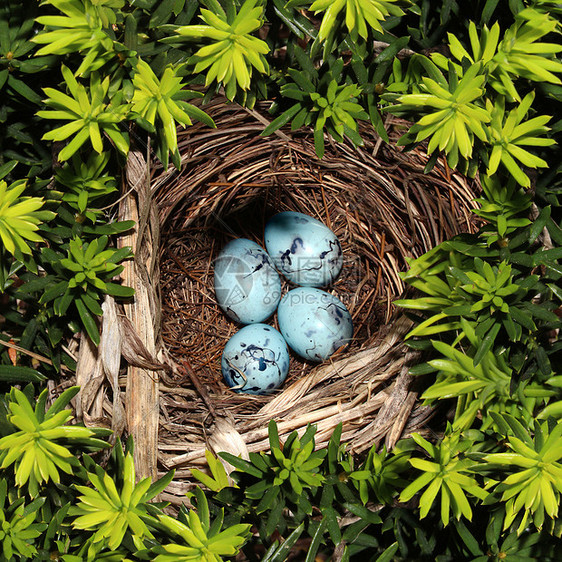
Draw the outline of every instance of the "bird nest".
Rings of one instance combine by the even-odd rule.
[[[190,468],[205,466],[205,449],[242,454],[268,449],[267,427],[270,420],[276,420],[281,438],[315,423],[317,447],[325,447],[336,425],[342,423],[342,437],[351,452],[361,453],[374,444],[393,445],[399,438],[423,429],[432,411],[419,402],[408,369],[417,358],[402,343],[411,323],[391,304],[406,290],[399,273],[407,268],[407,258],[419,256],[455,234],[474,230],[471,211],[479,185],[450,170],[441,158],[429,174],[423,173],[429,159],[422,147],[405,153],[395,143],[409,124],[391,116],[385,124],[391,141],[386,144],[368,124],[359,127],[365,145],[359,147],[327,140],[324,158],[315,156],[313,137],[309,130],[283,130],[265,138],[260,135],[269,119],[266,103],[249,110],[218,98],[204,108],[216,122],[216,130],[199,123],[178,134],[182,171],[149,167],[150,158],[135,150],[129,155],[119,216],[137,221],[136,230],[122,237],[117,243],[134,247],[135,261],[126,264],[123,282],[136,288],[135,300],[120,309],[108,298],[104,304],[100,350],[81,344],[76,381],[83,388],[76,404],[78,417],[90,424],[104,423],[134,436],[137,472],[144,476],[174,468],[177,472],[165,499],[178,499],[192,483]],[[213,291],[213,262],[226,241],[243,236],[263,245],[264,224],[273,214],[289,210],[305,213],[319,219],[335,232],[343,247],[344,267],[336,282],[327,289],[345,302],[353,318],[354,331],[352,343],[320,365],[306,362],[293,355],[289,374],[282,388],[267,396],[241,395],[230,390],[222,379],[220,361],[224,344],[239,328],[219,310]],[[127,378],[118,360],[122,355],[127,361]]]
[[[394,143],[407,124],[393,117],[386,122],[391,141],[385,144],[370,126],[362,126],[363,147],[329,142],[322,160],[315,155],[313,139],[309,131],[283,131],[267,137],[259,136],[267,120],[264,105],[250,111],[218,99],[205,108],[218,126],[214,130],[197,124],[179,135],[179,149],[182,156],[182,170],[156,170],[152,179],[152,193],[157,204],[162,238],[159,251],[162,310],[162,342],[175,374],[172,383],[161,390],[159,445],[160,458],[166,467],[179,469],[178,476],[204,461],[204,449],[231,450],[240,454],[267,449],[267,425],[271,419],[277,420],[281,436],[315,423],[317,447],[325,446],[337,424],[343,423],[343,439],[356,454],[381,441],[391,446],[401,437],[421,428],[431,412],[416,401],[416,392],[411,390],[407,364],[412,358],[402,343],[410,322],[397,313],[392,303],[405,289],[399,273],[407,268],[406,258],[419,256],[453,235],[472,230],[471,216],[476,184],[451,171],[441,159],[429,174],[423,173],[429,159],[422,149],[404,153]],[[239,328],[218,308],[213,291],[213,262],[221,248],[232,238],[246,237],[263,246],[264,224],[273,214],[289,210],[305,213],[322,221],[337,234],[345,254],[342,273],[329,290],[346,304],[353,318],[354,338],[348,347],[319,366],[292,356],[290,372],[283,387],[270,396],[254,396],[235,393],[226,386],[221,375],[220,360],[225,343]],[[285,282],[283,293],[291,287]]]

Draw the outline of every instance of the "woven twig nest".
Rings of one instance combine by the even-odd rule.
[[[204,449],[229,450],[242,454],[267,448],[267,422],[276,419],[281,437],[312,422],[318,426],[317,447],[325,445],[337,423],[343,423],[343,438],[352,452],[362,452],[376,442],[395,443],[399,438],[421,428],[431,412],[416,402],[416,393],[410,390],[408,355],[402,341],[410,323],[393,309],[392,301],[401,296],[405,288],[398,273],[406,269],[406,258],[418,256],[459,232],[471,231],[471,210],[478,185],[449,170],[441,159],[427,176],[423,171],[428,159],[422,150],[403,152],[393,143],[407,125],[394,117],[386,121],[391,143],[385,144],[370,126],[361,126],[364,147],[327,142],[326,153],[321,161],[315,155],[312,135],[307,131],[284,131],[268,137],[259,136],[268,120],[265,104],[249,111],[219,99],[204,107],[218,126],[214,130],[198,124],[179,134],[182,171],[155,169],[152,179],[152,194],[157,205],[162,239],[159,252],[162,307],[162,340],[167,360],[175,369],[160,387],[159,459],[165,468],[177,468],[176,479],[189,478],[189,467],[205,464]],[[263,245],[263,229],[267,218],[285,209],[307,213],[327,224],[341,240],[345,258],[343,272],[330,290],[346,303],[354,320],[354,339],[347,349],[320,366],[304,362],[294,355],[286,384],[272,396],[259,397],[232,392],[221,379],[220,358],[225,343],[238,328],[216,305],[213,288],[213,261],[224,244],[232,238],[247,237]]]

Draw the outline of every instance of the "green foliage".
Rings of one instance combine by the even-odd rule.
[[[309,9],[315,13],[325,12],[318,33],[318,39],[323,40],[338,27],[336,21],[341,12],[345,13],[345,24],[353,40],[357,40],[357,35],[367,40],[369,33],[369,27],[376,31],[383,32],[381,24],[389,15],[400,16],[405,13],[395,4],[398,0],[353,0],[349,1],[337,0],[315,0]]]
[[[438,494],[441,493],[441,521],[445,526],[449,523],[451,514],[458,520],[462,516],[469,520],[472,520],[472,510],[467,497],[467,493],[481,500],[485,500],[488,496],[488,492],[481,488],[478,483],[472,475],[476,462],[462,456],[472,445],[472,441],[461,439],[460,433],[449,431],[438,445],[434,445],[416,433],[412,436],[416,443],[425,450],[432,460],[413,458],[409,460],[413,467],[421,471],[421,475],[404,489],[400,496],[400,501],[407,501],[422,489],[426,488],[419,500],[421,518],[426,517]]]
[[[60,483],[60,470],[70,475],[79,464],[76,458],[67,447],[61,444],[61,440],[78,445],[100,448],[105,447],[106,443],[94,437],[98,432],[84,427],[64,425],[72,418],[71,410],[63,409],[77,392],[79,387],[68,388],[47,411],[44,411],[47,389],[40,395],[34,409],[23,392],[13,387],[10,393],[8,407],[11,413],[8,417],[9,423],[19,430],[0,438],[0,468],[5,469],[15,463],[15,482],[18,487],[26,486],[30,497],[36,497],[39,493],[39,486],[44,482]]]
[[[539,560],[542,554],[538,541],[545,540],[539,533],[528,533],[522,536],[510,527],[508,533],[502,534],[503,522],[505,518],[502,510],[493,510],[490,515],[483,539],[478,540],[461,521],[457,525],[458,532],[461,539],[467,546],[471,555],[472,562],[499,562],[503,560],[516,562],[531,561]]]
[[[116,191],[117,189],[115,177],[108,173],[107,167],[110,157],[110,151],[99,154],[92,152],[85,161],[76,153],[72,156],[71,160],[55,171],[56,181],[65,191],[61,199],[70,205],[70,207],[86,217],[94,224],[101,212],[95,208],[94,203],[97,199],[102,198]]]
[[[10,180],[22,179],[27,175],[31,177],[38,173],[45,173],[52,164],[51,156],[39,139],[45,127],[34,114],[41,102],[41,97],[38,92],[40,85],[48,85],[50,68],[56,61],[54,56],[35,57],[35,46],[30,40],[36,32],[34,17],[38,14],[37,2],[17,2],[13,0],[7,0],[0,4],[0,90],[2,98],[2,104],[0,108],[0,164],[12,160],[23,163],[29,171],[16,174]]]
[[[185,85],[178,74],[179,68],[165,67],[161,80],[157,78],[151,68],[146,62],[139,60],[135,68],[136,72],[133,78],[134,94],[131,101],[132,105],[131,111],[143,118],[142,124],[148,125],[151,131],[163,131],[163,135],[159,135],[159,157],[166,168],[168,159],[168,152],[172,153],[173,159],[177,168],[180,168],[180,157],[177,147],[176,123],[187,126],[192,124],[190,114],[213,128],[214,123],[202,110],[185,102],[183,98],[191,96],[198,96],[196,92],[189,91],[184,89]]]
[[[400,442],[394,450],[378,452],[372,447],[362,464],[355,466],[357,459],[347,453],[341,441],[341,426],[337,427],[329,442],[327,452],[317,470],[322,479],[321,487],[304,488],[298,504],[294,504],[287,495],[265,508],[266,495],[250,495],[244,490],[272,477],[278,455],[273,450],[247,461],[226,454],[222,455],[238,468],[232,475],[241,487],[216,486],[208,500],[215,511],[225,508],[232,521],[252,522],[259,529],[261,545],[269,546],[263,560],[284,560],[298,540],[308,545],[307,560],[333,552],[336,545],[345,544],[344,555],[380,560],[407,560],[442,557],[446,560],[483,560],[486,555],[499,560],[520,554],[528,560],[541,559],[556,560],[554,550],[557,539],[550,540],[544,531],[540,534],[527,528],[520,513],[507,520],[503,502],[504,482],[520,473],[519,465],[510,462],[512,451],[504,457],[504,435],[513,436],[513,417],[493,414],[495,429],[458,431],[449,426],[444,435],[434,444],[419,435]],[[537,456],[526,451],[527,460],[518,461],[521,466],[533,465],[543,469]],[[548,447],[554,459],[558,445],[553,437]],[[260,465],[273,467],[269,476],[262,467],[260,475],[255,468]],[[269,430],[277,443],[277,428],[273,421]],[[291,509],[293,517],[282,519],[280,512]],[[247,555],[253,553],[251,542],[243,548]],[[313,435],[316,429],[310,426],[305,433]],[[412,512],[414,502],[419,508],[419,515]],[[550,483],[553,493],[558,494],[555,483]],[[496,454],[506,462],[496,462]],[[537,547],[539,540],[545,549]],[[282,540],[273,537],[282,534]]]
[[[370,508],[373,491],[386,498],[394,498],[399,492],[398,487],[403,482],[398,475],[407,469],[407,448],[379,456],[373,447],[366,462],[356,468],[353,457],[345,451],[345,446],[341,442],[341,424],[335,431],[326,450],[315,450],[314,441],[315,427],[310,425],[300,439],[295,431],[282,444],[279,438],[277,426],[273,420],[269,425],[270,451],[258,454],[251,453],[248,462],[223,452],[222,457],[237,468],[231,476],[239,486],[222,488],[214,494],[216,504],[229,507],[232,516],[254,523],[258,528],[261,541],[269,545],[265,560],[285,560],[292,546],[306,532],[312,540],[307,559],[312,561],[324,543],[335,545],[343,541],[354,542],[359,535],[365,537],[365,543],[361,542],[349,549],[349,554],[363,552],[367,546],[379,545],[377,540],[362,532],[371,524],[379,525],[383,520]],[[338,522],[345,512],[358,516],[357,523],[346,529],[341,529]],[[286,533],[285,542],[280,542],[272,539],[273,532]],[[321,520],[314,521],[314,514],[321,514]],[[285,515],[288,508],[293,514],[290,519]]]
[[[500,22],[489,26],[470,23],[464,45],[462,34],[449,33],[449,48],[455,63],[436,51],[430,58],[414,55],[403,73],[402,64],[394,63],[394,79],[385,98],[392,103],[427,94],[427,80],[438,82],[442,74],[435,66],[447,71],[448,83],[460,84],[477,65],[482,79],[479,93],[469,101],[486,110],[491,120],[481,122],[484,135],[473,134],[470,149],[448,163],[475,174],[478,169],[483,190],[474,213],[485,221],[476,235],[458,236],[413,261],[403,278],[421,294],[396,302],[411,311],[417,323],[408,336],[411,346],[429,351],[428,361],[411,369],[412,374],[430,376],[422,396],[427,402],[452,400],[451,427],[439,444],[425,443],[428,454],[441,459],[439,445],[452,437],[462,446],[456,459],[468,463],[471,481],[460,486],[465,498],[441,499],[442,523],[448,522],[450,509],[460,520],[455,526],[467,550],[463,558],[476,560],[531,559],[538,555],[539,533],[529,533],[529,525],[559,535],[555,522],[561,497],[552,472],[558,470],[558,428],[549,416],[558,416],[562,410],[557,380],[559,345],[560,268],[559,201],[547,187],[550,206],[519,187],[532,188],[535,178],[527,169],[550,167],[560,153],[544,150],[556,145],[551,131],[546,125],[551,118],[533,107],[541,92],[527,81],[559,83],[560,63],[553,58],[560,46],[541,41],[557,27],[545,13],[513,8],[517,15],[502,37]],[[420,494],[420,516],[431,517],[442,482],[430,473],[444,475],[446,463],[411,458],[412,467],[425,471],[399,497],[405,500]],[[424,108],[418,121],[400,142],[409,146],[422,140],[424,126],[430,154],[438,148],[448,154],[446,145],[436,145],[429,127],[435,108]],[[481,509],[497,504],[486,529],[487,551],[466,522],[479,508],[477,498],[485,502]],[[481,497],[469,495],[473,485],[482,491]],[[400,105],[388,109],[404,114]],[[539,424],[535,417],[550,420]],[[452,142],[448,130],[443,136]],[[540,265],[545,257],[549,266]],[[547,513],[550,525],[544,525]]]
[[[529,277],[525,285],[514,283],[511,264],[500,262],[496,268],[477,256],[472,258],[462,256],[463,244],[447,242],[418,259],[410,261],[410,271],[402,276],[410,284],[428,296],[421,298],[399,300],[395,303],[405,308],[427,312],[430,316],[414,328],[407,337],[428,336],[451,331],[459,331],[462,339],[466,334],[465,326],[470,325],[478,337],[474,365],[478,365],[482,358],[493,346],[500,332],[505,333],[514,341],[520,341],[524,333],[537,329],[531,317],[527,316],[524,298],[529,290],[537,281],[539,277]],[[471,323],[462,325],[462,319],[467,320]]]
[[[506,513],[504,529],[508,528],[522,508],[524,512],[518,528],[520,534],[528,523],[528,518],[532,518],[536,527],[541,530],[546,515],[553,519],[557,517],[560,501],[562,465],[559,461],[562,457],[562,422],[550,427],[547,421],[541,423],[534,421],[534,436],[514,417],[503,414],[503,419],[498,417],[498,423],[503,421],[503,430],[507,433],[509,452],[491,453],[484,457],[487,462],[513,467],[511,472],[496,488],[497,492],[503,492],[501,500],[506,502]]]
[[[152,499],[163,491],[173,478],[173,471],[153,484],[147,478],[136,483],[132,455],[132,441],[128,442],[124,452],[118,439],[103,469],[86,454],[109,446],[98,438],[112,433],[108,430],[65,425],[72,418],[71,411],[65,408],[78,391],[78,387],[72,387],[63,392],[45,412],[47,390],[39,395],[34,409],[29,401],[34,389],[29,385],[23,392],[13,387],[5,399],[0,396],[0,427],[4,436],[0,441],[0,456],[2,475],[0,482],[0,540],[5,560],[33,559],[46,560],[56,556],[64,560],[125,560],[154,559],[156,555],[151,553],[154,536],[172,538],[158,519],[165,504],[151,503]],[[220,548],[221,539],[230,535],[227,527],[216,542]],[[29,503],[27,496],[39,496]]]
[[[550,130],[545,125],[550,119],[544,115],[525,120],[535,96],[532,92],[521,98],[515,87],[515,81],[523,79],[544,83],[561,84],[560,79],[553,73],[562,71],[562,64],[551,57],[562,48],[555,44],[538,41],[555,30],[558,23],[547,15],[527,8],[517,14],[515,23],[501,36],[499,23],[494,24],[491,29],[484,25],[479,36],[475,22],[469,24],[470,53],[455,35],[449,34],[450,54],[460,62],[456,64],[442,53],[433,53],[431,59],[418,55],[411,58],[405,77],[399,63],[395,64],[389,92],[384,97],[393,104],[386,110],[403,115],[422,112],[422,116],[400,140],[400,144],[411,146],[429,137],[428,153],[432,154],[437,148],[446,153],[449,164],[455,168],[459,166],[473,175],[481,163],[486,166],[488,175],[496,174],[500,161],[522,186],[530,187],[530,179],[521,167],[545,167],[547,163],[544,159],[526,150],[522,146],[541,147],[552,145],[554,141],[543,136]],[[517,102],[517,106],[507,112],[506,103]],[[447,70],[447,81],[440,70]]]
[[[337,77],[341,75],[343,68],[343,61],[332,61],[332,65],[319,71],[312,70],[309,77],[303,76],[301,72],[295,69],[289,69],[288,74],[291,79],[281,87],[282,96],[297,101],[268,125],[262,134],[267,135],[278,129],[290,121],[292,131],[304,126],[314,125],[314,138],[316,153],[321,158],[324,153],[324,130],[328,131],[336,141],[343,142],[344,135],[348,137],[357,145],[361,145],[362,141],[358,131],[357,119],[369,119],[368,115],[356,101],[361,92],[361,88],[351,84],[340,84]],[[305,54],[301,51],[299,56],[307,58]],[[307,63],[313,68],[312,63],[309,59]]]
[[[491,177],[483,175],[481,181],[483,196],[475,199],[479,206],[473,212],[488,223],[482,230],[482,235],[489,247],[497,243],[503,246],[507,244],[510,237],[518,229],[529,225],[531,221],[524,215],[531,205],[531,197],[519,187],[513,178],[502,182],[497,176]]]
[[[540,12],[551,14],[561,13],[562,9],[559,3],[555,0],[531,0],[531,7]]]
[[[232,476],[241,488],[243,487],[245,497],[258,502],[256,509],[259,514],[270,510],[270,516],[263,532],[270,535],[278,525],[282,525],[282,510],[287,503],[297,507],[305,513],[310,514],[312,507],[308,498],[325,481],[318,468],[322,463],[327,451],[314,451],[314,427],[309,427],[301,439],[295,431],[281,447],[275,421],[269,423],[269,438],[271,453],[251,453],[248,461],[236,457],[228,453],[220,453],[222,457],[241,472],[251,476],[251,481],[247,481],[236,472]]]
[[[517,202],[521,205],[519,210],[529,207],[529,196],[524,194],[518,195],[513,182],[504,189],[497,181],[486,180],[484,184],[486,197],[481,215],[488,219],[495,214],[495,220],[482,229],[481,237],[497,250],[481,244],[478,237],[450,241],[411,264],[411,268],[405,279],[428,296],[398,301],[401,306],[428,314],[410,333],[410,337],[422,337],[413,345],[419,345],[424,338],[432,338],[438,335],[446,341],[432,340],[431,345],[438,356],[411,371],[416,374],[437,372],[436,378],[424,392],[422,397],[428,400],[456,399],[454,427],[465,431],[477,423],[482,429],[497,428],[496,414],[510,413],[524,423],[528,423],[541,411],[548,415],[557,411],[558,395],[555,385],[544,385],[555,369],[549,358],[556,355],[558,348],[540,335],[560,325],[560,319],[553,312],[556,306],[548,295],[557,295],[560,276],[557,272],[552,283],[547,269],[542,269],[544,276],[534,273],[544,251],[538,248],[534,258],[526,259],[524,249],[534,243],[542,225],[547,224],[550,210],[545,208],[537,225],[529,225],[527,218],[517,223]]]
[[[512,279],[512,267],[505,262],[500,262],[499,267],[494,267],[480,259],[476,257],[475,262],[475,272],[466,272],[466,285],[461,285],[460,289],[470,295],[474,303],[471,307],[470,312],[490,311],[490,315],[500,312],[505,314],[509,314],[509,307],[507,299],[520,291],[520,287],[510,282]]]
[[[0,426],[5,435],[0,441],[2,479],[0,483],[0,540],[5,560],[33,559],[38,560],[50,559],[55,555],[64,560],[154,560],[157,556],[153,550],[156,536],[160,543],[175,541],[175,532],[159,521],[165,504],[151,503],[153,499],[167,487],[174,475],[173,471],[153,484],[148,478],[136,483],[130,439],[124,452],[118,439],[103,469],[86,454],[109,446],[99,438],[112,432],[105,430],[65,425],[71,418],[71,411],[64,408],[77,393],[78,387],[69,388],[45,411],[47,392],[41,393],[34,409],[29,401],[34,389],[29,385],[23,391],[13,388],[4,401],[0,396]],[[212,551],[228,555],[235,553],[235,546],[243,542],[249,525],[227,526],[219,533],[223,521],[216,521],[208,529],[209,511],[204,500],[198,500],[198,515],[189,516],[201,522],[209,537],[208,546]],[[30,503],[27,498],[39,495]],[[166,544],[173,550],[176,544]]]
[[[220,510],[218,517],[211,522],[207,499],[200,488],[196,488],[193,495],[196,499],[196,509],[187,510],[183,507],[177,519],[164,515],[160,515],[159,520],[168,530],[182,539],[182,543],[162,544],[153,549],[157,555],[154,562],[167,562],[197,560],[212,562],[219,562],[223,556],[233,556],[237,554],[241,546],[245,543],[250,530],[250,524],[235,524],[223,530],[224,510]]]
[[[0,483],[0,541],[2,545],[2,553],[5,560],[13,560],[14,554],[25,559],[30,559],[37,553],[37,549],[33,543],[36,538],[40,536],[47,527],[46,523],[36,523],[38,512],[46,498],[37,498],[27,505],[24,498],[9,498],[7,479],[2,479]]]
[[[544,90],[558,96],[556,88],[535,86],[528,81],[559,83],[560,62],[553,58],[560,46],[543,42],[557,27],[549,15],[511,4],[517,18],[501,36],[502,22],[488,26],[483,13],[482,24],[470,23],[464,44],[462,34],[449,33],[449,47],[454,63],[441,53],[433,53],[430,59],[414,55],[403,73],[401,64],[394,63],[394,79],[385,98],[392,103],[424,94],[427,80],[437,81],[443,69],[460,84],[477,64],[484,79],[480,94],[470,100],[487,111],[491,119],[481,124],[485,135],[473,135],[471,152],[461,153],[457,164],[473,175],[479,170],[483,190],[474,213],[485,221],[476,235],[457,236],[410,263],[410,269],[402,277],[421,294],[396,302],[411,311],[417,323],[408,336],[411,346],[429,351],[428,361],[411,369],[412,374],[430,376],[422,396],[427,402],[452,400],[451,427],[442,441],[454,436],[462,446],[457,459],[469,463],[471,480],[461,487],[465,500],[456,497],[456,515],[462,518],[455,526],[467,550],[463,560],[540,559],[538,543],[545,535],[529,531],[536,528],[560,536],[557,520],[560,499],[558,487],[559,428],[550,416],[560,417],[559,353],[560,305],[560,226],[558,189],[542,187],[534,193],[535,176],[528,169],[558,166],[559,149],[552,149],[558,129],[549,129]],[[429,474],[445,474],[443,461],[432,466],[424,459],[411,458],[412,466],[424,472],[400,494],[403,501],[420,494],[420,516],[432,517],[441,483]],[[488,548],[483,548],[475,527],[465,523],[477,510],[496,504],[485,530]],[[430,118],[425,108],[416,124],[400,142],[411,145]],[[483,491],[481,508],[469,492],[474,484]],[[442,498],[442,524],[448,520],[448,502]],[[430,455],[437,458],[439,445],[428,444]],[[435,151],[435,143],[429,134],[429,152]],[[547,180],[558,184],[556,171]],[[388,108],[400,112],[400,106]]]
[[[406,442],[400,442],[394,448],[391,454],[384,445],[379,453],[373,446],[370,450],[361,471],[350,471],[348,475],[358,489],[362,503],[366,504],[373,493],[376,500],[382,504],[391,504],[393,499],[409,482],[403,478],[409,467],[408,463],[411,452]]]
[[[17,365],[0,365],[0,381],[10,383],[34,382],[36,383],[44,381],[46,377],[34,369]]]
[[[208,25],[192,25],[179,27],[175,32],[189,40],[199,40],[203,38],[210,40],[210,44],[200,48],[190,59],[190,63],[195,65],[194,72],[199,73],[206,70],[205,86],[210,85],[214,80],[225,85],[227,99],[233,100],[238,87],[244,90],[249,90],[253,68],[265,75],[269,70],[268,63],[264,56],[270,49],[266,42],[250,34],[262,28],[263,22],[263,7],[256,5],[258,0],[246,0],[237,13],[232,10],[225,11],[216,0],[209,3],[213,10],[201,9],[200,18]]]
[[[459,155],[468,160],[473,155],[474,135],[482,141],[486,141],[486,133],[483,125],[491,121],[491,116],[488,110],[474,102],[483,96],[485,77],[481,72],[482,65],[471,65],[459,81],[454,71],[450,71],[448,81],[436,68],[435,79],[422,76],[421,93],[408,94],[398,97],[398,104],[388,109],[396,114],[423,108],[424,115],[398,143],[402,145],[408,144],[414,136],[414,143],[431,137],[427,148],[429,155],[437,149],[445,151],[450,167],[457,167]]]
[[[192,475],[206,487],[214,492],[218,492],[224,488],[228,487],[230,484],[227,472],[223,465],[210,451],[206,450],[205,453],[205,457],[211,474],[209,475],[198,469],[192,468],[191,471]]]
[[[253,466],[252,474],[259,476],[263,483],[252,490],[247,490],[249,496],[262,497],[268,489],[282,489],[296,501],[305,488],[317,487],[322,484],[323,479],[316,469],[322,462],[326,451],[314,451],[314,431],[311,427],[300,439],[295,431],[284,444],[282,450],[275,422],[271,421],[268,428],[271,451],[272,455],[255,455],[250,457],[250,463],[244,467]],[[222,454],[223,458],[230,462],[239,462],[231,455]]]
[[[34,46],[29,40],[33,31],[33,18],[29,17],[20,22],[10,2],[6,2],[0,8],[0,89],[5,95],[36,104],[40,103],[40,98],[26,82],[25,75],[36,73],[52,61],[52,58],[44,57],[30,56]],[[6,107],[3,112],[8,112]],[[5,116],[0,121],[4,121]]]
[[[44,2],[51,5],[65,15],[46,15],[38,17],[36,21],[45,26],[46,31],[41,32],[32,39],[36,43],[46,45],[37,51],[37,55],[65,55],[70,53],[79,52],[83,54],[83,60],[76,72],[77,76],[87,75],[103,66],[114,55],[113,48],[112,27],[117,21],[117,9],[122,8],[125,4],[124,0],[48,0]]]
[[[518,78],[525,78],[533,81],[560,84],[560,80],[554,73],[562,73],[562,64],[551,56],[562,50],[560,44],[539,42],[543,37],[556,30],[558,22],[547,14],[531,9],[525,9],[516,14],[516,20],[500,40],[500,26],[496,22],[490,30],[485,24],[479,37],[474,21],[469,23],[469,32],[471,51],[470,54],[454,35],[449,34],[449,46],[452,55],[461,63],[465,58],[473,63],[481,62],[489,76],[490,84],[499,94],[520,102],[520,96],[515,87],[514,80]],[[442,54],[434,54],[431,59],[442,68],[448,68],[449,62]]]
[[[39,111],[37,115],[46,119],[53,119],[70,121],[65,125],[58,127],[50,131],[43,136],[44,140],[64,141],[72,137],[71,141],[61,150],[58,156],[60,161],[68,160],[88,139],[97,154],[103,153],[103,143],[102,134],[107,135],[111,140],[118,151],[124,155],[128,154],[129,146],[128,136],[120,130],[119,125],[125,118],[129,108],[120,102],[117,95],[110,103],[107,99],[110,82],[109,75],[103,79],[95,72],[90,75],[90,84],[88,89],[78,82],[67,67],[62,65],[62,73],[69,92],[70,96],[52,88],[44,88],[44,92],[48,97],[44,102],[52,109]]]
[[[72,524],[73,528],[95,531],[91,539],[92,547],[106,546],[113,551],[119,548],[127,532],[132,533],[132,538],[138,549],[142,548],[142,539],[145,537],[154,538],[150,528],[154,526],[155,520],[149,513],[146,503],[160,492],[152,486],[150,478],[145,478],[136,483],[132,454],[128,452],[122,460],[120,475],[122,482],[119,488],[113,478],[99,466],[95,465],[87,474],[87,478],[93,487],[77,485],[76,490],[83,495],[78,496],[76,505],[70,508],[69,515],[74,517]],[[166,479],[166,483],[170,482],[172,474]]]
[[[24,261],[24,255],[31,255],[31,249],[27,241],[32,242],[42,242],[43,238],[37,233],[42,222],[51,220],[56,216],[53,212],[46,210],[41,210],[44,204],[44,199],[39,197],[22,196],[27,184],[26,180],[18,180],[8,185],[4,180],[0,180],[0,240],[4,249],[20,261]]]
[[[518,106],[505,115],[505,98],[501,95],[492,103],[489,99],[485,103],[492,118],[489,128],[490,142],[492,146],[487,174],[491,175],[495,174],[501,162],[518,183],[524,187],[530,187],[530,180],[517,162],[527,167],[533,168],[549,166],[545,160],[525,150],[522,146],[550,146],[556,143],[553,139],[543,138],[536,135],[543,135],[551,129],[545,126],[551,116],[543,115],[522,122],[534,99],[534,93],[529,93]]]
[[[433,341],[433,346],[442,357],[431,360],[427,363],[438,372],[436,380],[421,396],[428,400],[451,398],[458,398],[454,427],[463,430],[470,428],[479,413],[483,416],[482,429],[486,429],[491,425],[495,425],[494,420],[491,416],[492,412],[511,412],[525,420],[530,421],[537,399],[553,396],[554,392],[536,383],[528,383],[521,386],[518,393],[512,395],[511,388],[512,373],[503,355],[497,355],[488,349],[476,366],[473,358],[443,342]],[[464,333],[472,345],[471,349],[478,349],[479,341],[474,330],[466,320],[461,321]]]
[[[63,316],[72,304],[76,307],[85,328],[92,341],[99,344],[99,332],[92,315],[97,316],[103,314],[99,302],[104,294],[108,294],[120,297],[131,297],[134,293],[134,289],[113,283],[111,279],[123,271],[123,266],[117,264],[131,256],[131,250],[128,246],[118,250],[107,247],[110,238],[104,235],[84,244],[80,238],[73,238],[69,243],[66,257],[59,255],[52,250],[44,248],[43,255],[50,263],[56,274],[54,285],[44,292],[40,300],[41,304],[53,301],[53,309],[56,315]]]

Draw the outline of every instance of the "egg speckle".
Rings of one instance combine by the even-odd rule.
[[[352,318],[344,304],[336,297],[324,291],[314,288],[300,287],[290,291],[282,298],[278,308],[278,319],[280,331],[288,344],[296,353],[305,359],[317,362],[323,361],[351,340],[353,332]]]
[[[269,325],[259,323],[246,326],[233,335],[227,343],[224,349],[221,362],[221,367],[224,379],[228,386],[239,392],[254,394],[268,394],[281,385],[285,379],[289,370],[289,355],[287,345],[281,334]]]
[[[328,285],[334,281],[341,271],[343,263],[342,249],[338,238],[326,225],[312,217],[302,213],[294,212],[281,212],[272,217],[265,226],[265,244],[268,252],[277,268],[288,280],[297,285],[313,287],[322,287]]]
[[[281,283],[280,278],[267,252],[256,243],[248,239],[240,238],[231,241],[222,249],[214,264],[214,280],[216,299],[220,307],[231,319],[244,324],[250,324],[262,322],[273,314],[279,302],[281,294]]]

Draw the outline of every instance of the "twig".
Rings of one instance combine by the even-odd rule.
[[[177,367],[184,376],[188,376],[194,386],[203,399],[211,414],[215,419],[217,416],[216,411],[210,398],[208,393],[205,388],[200,382],[197,376],[188,362],[184,359]]]
[[[2,340],[0,338],[0,344],[13,349],[31,357],[39,361],[47,364],[52,366],[53,364],[51,360],[41,355],[37,354],[19,346],[16,344]],[[66,365],[61,364],[60,367],[64,372],[72,373],[72,370],[65,366]]]
[[[267,127],[270,123],[266,118],[256,111],[254,109],[244,108],[246,112],[253,116],[254,118]],[[287,142],[291,141],[291,138],[281,131],[277,130],[273,132],[280,138]]]

